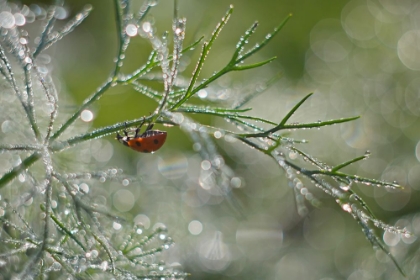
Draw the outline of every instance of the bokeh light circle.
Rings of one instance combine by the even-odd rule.
[[[125,189],[121,189],[121,190],[116,191],[113,196],[113,205],[118,211],[122,212],[126,212],[132,209],[133,205],[134,207],[135,199],[133,193],[130,191]]]
[[[410,30],[403,34],[399,40],[397,48],[398,56],[403,64],[408,68],[412,70],[420,70],[420,30]]]

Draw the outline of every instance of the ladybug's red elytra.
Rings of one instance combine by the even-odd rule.
[[[118,141],[136,151],[144,153],[152,153],[156,151],[162,147],[166,140],[167,132],[163,131],[156,130],[152,130],[154,124],[149,124],[145,131],[139,135],[140,130],[142,123],[135,131],[134,137],[129,136],[126,129],[123,131],[125,136],[121,136],[118,132],[116,138]]]

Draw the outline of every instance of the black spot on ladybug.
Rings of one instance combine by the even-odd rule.
[[[159,143],[158,139],[154,139],[153,143],[154,141],[154,144],[158,144]]]
[[[141,143],[138,141],[135,142],[137,146],[141,146]]]
[[[145,153],[149,153],[149,151],[145,149],[145,150],[142,151]]]

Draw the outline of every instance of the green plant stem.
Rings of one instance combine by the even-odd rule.
[[[25,159],[17,166],[13,168],[8,172],[1,177],[0,180],[0,188],[4,187],[7,183],[14,179],[17,176],[24,170],[28,168],[38,160],[42,157],[40,152],[36,152],[31,155]]]
[[[116,11],[116,17],[118,36],[118,47],[117,60],[115,64],[114,69],[111,76],[95,93],[85,100],[83,104],[79,108],[50,138],[50,142],[58,138],[76,119],[80,116],[81,112],[89,106],[95,101],[99,99],[106,91],[116,83],[119,72],[122,65],[123,55],[126,42],[125,41],[128,36],[124,36],[122,31],[121,15],[121,8],[120,4],[118,0],[114,0],[115,7]]]
[[[86,252],[86,249],[84,245],[77,239],[75,235],[72,234],[70,230],[68,230],[64,224],[52,213],[49,214],[50,217],[59,228],[68,236],[77,244],[82,248],[82,250]],[[44,211],[45,211],[45,209],[41,209]],[[45,208],[44,206],[43,208]]]
[[[360,116],[356,116],[356,117],[345,118],[327,121],[321,122],[312,123],[300,124],[291,124],[289,125],[280,123],[279,125],[273,128],[268,130],[261,133],[240,134],[241,137],[266,137],[275,132],[286,129],[298,129],[307,128],[305,129],[313,128],[317,128],[330,125],[352,121],[357,119],[361,117]]]
[[[84,102],[74,114],[54,133],[52,135],[50,139],[50,142],[56,139],[79,117],[82,111],[92,104],[92,103],[100,98],[104,92],[110,88],[112,84],[112,78],[111,78],[96,92],[87,99]]]
[[[125,49],[126,49],[130,39],[130,37],[125,33],[123,29],[124,25],[124,20],[123,22],[122,16],[124,16],[122,7],[121,6],[120,0],[114,0],[115,12],[116,26],[118,37],[118,46],[117,59],[115,65],[114,71],[112,77],[113,82],[115,82],[118,74],[123,64],[124,56]],[[124,5],[128,5],[128,0]],[[124,9],[128,10],[128,6]]]
[[[33,92],[32,85],[32,81],[30,67],[32,67],[32,64],[28,64],[24,66],[25,82],[25,86],[28,99],[26,107],[27,107],[27,116],[30,123],[35,136],[38,141],[41,142],[41,134],[37,123],[36,122],[35,114],[34,109]]]

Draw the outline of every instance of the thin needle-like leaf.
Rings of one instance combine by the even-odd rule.
[[[256,30],[258,26],[258,22],[256,22],[246,31],[244,36],[240,38],[240,40],[237,45],[236,48],[236,50],[232,57],[231,62],[235,64],[238,57],[243,50],[244,46],[248,43],[248,39],[253,35]]]
[[[58,228],[62,231],[68,236],[85,251],[87,250],[80,240],[69,230],[66,227],[53,213],[50,213],[50,217],[58,227]],[[43,209],[44,211],[46,210],[44,209]],[[44,206],[43,208],[45,208]]]
[[[137,25],[140,25],[141,21],[143,20],[150,10],[152,6],[150,4],[152,3],[149,1],[144,1],[143,5],[140,8],[134,20]]]
[[[362,155],[364,156],[357,157],[353,159],[343,163],[336,166],[331,169],[331,172],[335,172],[349,165],[358,161],[366,159],[369,156],[367,155]]]
[[[36,57],[43,51],[51,46],[55,43],[60,40],[71,32],[85,20],[90,13],[92,9],[91,5],[86,5],[80,13],[79,13],[70,21],[59,31],[54,34],[54,36],[48,36],[48,39],[41,41],[34,53],[34,57]],[[52,28],[49,28],[46,32]]]
[[[363,221],[363,219],[360,214],[361,214],[359,210],[356,215],[353,215],[356,220],[362,227],[362,229],[366,237],[371,243],[374,247],[379,247],[391,260],[397,268],[401,274],[405,277],[405,273],[396,260],[383,243],[381,239],[379,239],[376,235],[372,234],[371,228]]]
[[[54,24],[56,20],[55,16],[56,8],[57,7],[52,7],[52,9],[48,11],[47,16],[47,24],[46,24],[42,33],[38,44],[34,52],[33,51],[33,56],[35,59],[47,42],[48,38],[53,28]]]
[[[237,66],[232,67],[232,71],[241,71],[255,68],[260,67],[269,63],[275,60],[278,57],[273,57],[269,59],[267,59],[267,60],[255,63],[246,65],[239,65],[241,66],[235,65]]]
[[[0,145],[0,154],[1,152],[10,151],[31,151],[36,150],[38,151],[42,149],[42,147],[41,146],[33,145]]]
[[[311,93],[307,95],[291,109],[285,117],[283,118],[278,127],[284,126],[286,123],[290,118],[297,110],[307,99],[313,95],[313,93]]]
[[[345,118],[332,120],[328,121],[312,123],[300,124],[283,125],[279,125],[273,128],[262,133],[246,134],[241,134],[242,137],[265,137],[269,135],[271,133],[286,129],[292,129],[313,128],[317,128],[325,126],[337,124],[352,121],[357,119],[361,117],[358,116],[357,117]]]
[[[209,41],[203,44],[202,52],[200,56],[199,60],[194,71],[188,87],[185,94],[171,109],[175,109],[182,105],[186,101],[198,90],[193,91],[193,88],[197,80],[201,70],[204,64],[205,59],[209,52],[214,42],[220,33],[223,28],[227,23],[230,17],[233,12],[233,7],[232,5],[214,31]]]
[[[285,25],[292,16],[292,14],[289,14],[274,30],[271,34],[266,35],[265,40],[264,40],[259,44],[258,44],[253,48],[240,57],[239,58],[237,62],[239,62],[243,61],[254,54],[260,50],[270,42],[274,37]]]

